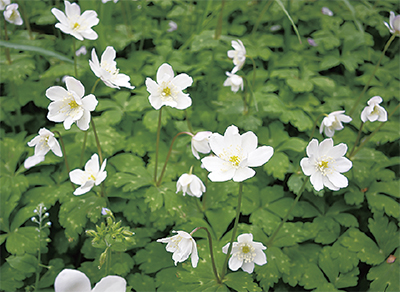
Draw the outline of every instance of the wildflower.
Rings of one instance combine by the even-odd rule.
[[[384,23],[385,25],[389,30],[392,34],[397,33],[398,37],[400,34],[400,15],[397,15],[397,17],[393,11],[390,12],[389,23],[385,22]]]
[[[11,3],[11,0],[0,0],[0,11],[3,11],[6,7],[8,5]]]
[[[385,109],[379,105],[383,100],[380,96],[373,96],[367,103],[369,104],[363,110],[361,114],[361,119],[364,123],[368,120],[371,122],[378,121],[376,120],[383,122],[387,121],[387,113]]]
[[[184,262],[191,254],[191,261],[193,268],[196,268],[199,259],[197,249],[196,243],[190,234],[184,231],[173,231],[173,233],[178,233],[177,235],[167,238],[158,239],[157,242],[167,243],[166,250],[173,253],[172,259],[174,260],[174,264],[177,265],[177,262]]]
[[[89,60],[89,64],[91,68],[95,75],[101,79],[105,84],[107,86],[112,88],[116,88],[120,89],[120,86],[132,89],[136,88],[129,83],[130,77],[124,74],[120,74],[118,69],[116,67],[116,62],[114,61],[116,57],[116,51],[112,46],[108,46],[101,56],[101,60],[100,64],[97,56],[94,47],[91,54],[93,60]]]
[[[88,129],[91,116],[90,112],[94,110],[98,103],[97,99],[92,93],[85,97],[84,98],[84,88],[81,82],[72,77],[68,76],[65,79],[67,90],[59,86],[53,86],[46,90],[46,96],[52,101],[48,107],[49,111],[47,117],[50,121],[59,122],[63,122],[66,130],[70,129],[72,124],[76,122],[78,127],[84,131]]]
[[[105,171],[106,163],[107,159],[104,160],[100,169],[99,164],[99,159],[97,154],[93,154],[90,160],[86,163],[85,167],[85,171],[78,169],[73,170],[69,174],[70,179],[72,183],[80,185],[81,186],[74,191],[74,195],[81,195],[89,192],[94,185],[98,185],[104,181],[107,176],[107,172]]]
[[[273,32],[278,31],[282,28],[281,25],[277,24],[278,25],[274,25],[270,27],[270,31]]]
[[[315,40],[311,38],[307,38],[307,43],[308,41],[309,45],[315,47],[319,45],[315,42]]]
[[[24,163],[25,168],[27,169],[45,160],[45,155],[51,150],[56,156],[62,157],[62,154],[60,146],[53,133],[45,128],[41,128],[39,131],[39,135],[32,139],[28,144],[29,147],[35,147],[34,154],[33,156],[27,158]]]
[[[269,146],[262,146],[257,148],[258,140],[257,136],[253,132],[249,131],[242,135],[240,135],[237,127],[233,125],[227,128],[223,136],[217,133],[212,134],[210,137],[210,144],[211,150],[217,155],[203,158],[202,161],[203,165],[210,173],[208,176],[210,180],[214,182],[219,181],[226,181],[232,179],[236,182],[240,182],[252,177],[255,175],[255,171],[248,167],[257,167],[263,165],[270,159],[273,154],[273,148]]]
[[[110,0],[102,0],[102,3],[106,3],[110,1],[112,1]],[[114,2],[115,3],[119,2],[117,1],[119,0],[111,0]]]
[[[266,254],[262,251],[266,249],[266,248],[262,243],[258,242],[253,242],[253,236],[250,232],[246,234],[242,234],[238,236],[238,242],[234,242],[232,248],[231,252],[232,256],[230,259],[228,264],[230,269],[234,271],[238,270],[240,267],[244,271],[248,273],[252,273],[254,269],[254,264],[263,265],[267,263]],[[230,243],[227,243],[222,249],[223,253],[227,254]]]
[[[18,10],[18,4],[14,3],[9,5],[8,5],[3,13],[6,20],[10,23],[17,25],[22,25],[23,23],[23,21],[20,14]]]
[[[177,185],[177,189],[176,194],[177,192],[182,191],[185,197],[186,193],[191,196],[194,196],[199,198],[206,190],[206,189],[202,181],[195,175],[191,174],[186,174],[186,173],[182,175],[181,175],[177,182],[176,187]]]
[[[229,77],[224,81],[223,86],[231,86],[231,90],[236,93],[239,89],[240,88],[243,92],[243,79],[242,77],[235,74],[234,73],[226,72],[226,75]]]
[[[119,276],[108,276],[101,279],[95,286],[92,291],[89,278],[82,272],[78,270],[68,269],[63,269],[57,276],[54,283],[55,292],[107,292],[111,291],[116,292],[126,292],[126,283],[125,279]]]
[[[211,149],[209,145],[209,137],[211,136],[212,132],[208,131],[197,132],[192,138],[191,141],[191,149],[194,156],[198,159],[200,159],[198,152],[205,154],[210,153]]]
[[[98,38],[97,34],[91,27],[96,25],[99,23],[99,19],[97,17],[97,13],[93,10],[87,10],[81,15],[80,5],[64,0],[65,8],[65,14],[57,8],[53,8],[51,11],[59,22],[55,26],[65,33],[70,34],[79,40],[83,41],[85,39],[94,40]]]
[[[333,147],[333,140],[330,138],[324,140],[318,146],[318,140],[314,139],[309,143],[306,150],[308,158],[303,158],[300,162],[301,167],[305,175],[310,176],[310,181],[316,191],[320,191],[325,186],[334,191],[347,187],[348,183],[347,178],[340,173],[347,172],[352,166],[352,162],[344,156],[347,151],[347,144],[341,143]]]
[[[323,119],[323,120],[320,127],[320,132],[321,134],[325,128],[325,135],[328,137],[333,137],[335,131],[342,130],[344,127],[341,122],[348,123],[353,120],[349,116],[342,114],[346,111],[336,111],[331,113]]]
[[[85,55],[87,54],[87,50],[85,46],[81,46],[75,53],[76,56]]]
[[[169,30],[168,28],[167,32],[171,32],[177,30],[178,26],[174,21],[169,21],[168,26],[169,24]]]
[[[322,7],[321,11],[322,13],[322,14],[330,16],[333,16],[333,12],[328,8],[326,7]]]
[[[157,75],[157,82],[148,77],[146,80],[147,91],[150,93],[149,100],[151,105],[157,110],[161,108],[164,105],[179,109],[185,109],[189,107],[192,103],[192,101],[188,94],[185,94],[181,91],[192,85],[193,81],[191,77],[184,73],[178,75],[174,77],[174,73],[172,68],[169,64],[165,63],[158,68]]]
[[[246,58],[246,50],[242,42],[238,39],[237,41],[232,41],[231,44],[234,49],[235,50],[229,50],[227,53],[228,57],[232,59],[235,66],[232,71],[232,73],[235,73],[240,70],[243,66],[245,62]]]

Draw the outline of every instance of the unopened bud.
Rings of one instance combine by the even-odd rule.
[[[134,234],[134,232],[127,230],[123,230],[122,233],[124,236],[133,236]]]
[[[45,218],[49,217],[49,213],[46,212],[43,217],[44,218]]]
[[[100,264],[99,268],[101,268],[105,262],[107,257],[107,251],[104,251],[100,256],[99,262]]]
[[[97,233],[93,230],[86,230],[86,235],[89,236],[95,237]]]
[[[108,226],[112,225],[113,221],[111,217],[107,217],[107,224]]]
[[[36,217],[31,217],[31,221],[35,223],[39,223]]]

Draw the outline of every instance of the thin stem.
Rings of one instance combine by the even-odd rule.
[[[106,275],[107,277],[110,273],[111,265],[111,254],[112,252],[109,246],[107,247],[106,264]]]
[[[256,32],[259,25],[261,21],[261,20],[265,13],[266,13],[273,2],[275,0],[269,0],[264,7],[261,12],[259,16],[256,21],[256,24],[255,24],[251,33],[252,36],[254,36],[255,32]]]
[[[237,209],[236,216],[233,229],[230,243],[228,249],[226,257],[224,263],[221,275],[221,280],[224,279],[227,269],[227,265],[232,249],[234,239],[235,239],[238,226],[238,220],[239,222],[241,204],[243,189],[243,182],[241,182],[240,181],[239,186],[238,204]]]
[[[362,127],[363,129],[364,122],[362,122],[360,127],[358,133],[357,137],[351,151],[349,155],[351,157],[358,143],[362,132]]]
[[[159,116],[157,132],[156,143],[156,151],[155,162],[154,177],[154,181],[156,184],[157,186],[157,171],[158,163],[159,145],[160,137],[161,125],[162,111],[162,107],[161,107],[159,112]]]
[[[311,134],[309,138],[309,142],[313,137],[315,132],[316,126],[320,118],[321,117],[325,115],[325,113],[323,113],[319,115],[316,119],[314,123],[313,128]]]
[[[185,110],[184,110],[187,123],[189,131],[192,133],[193,133],[193,131],[190,121],[188,114],[188,112],[186,108]]]
[[[399,33],[400,32],[395,32],[397,33],[392,34],[391,38],[388,41],[385,46],[383,51],[382,52],[377,64],[376,65],[369,79],[363,89],[350,111],[349,113],[350,117],[354,112],[357,106],[368,88],[380,64],[382,59],[390,45],[395,38]]]
[[[91,94],[94,94],[95,89],[101,79],[99,77],[94,84],[91,90]]]
[[[250,56],[245,56],[247,57],[252,61],[253,69],[253,77],[252,84],[252,88],[255,88],[256,72],[256,65],[254,59]]]
[[[95,138],[98,152],[100,161],[100,165],[102,164],[103,160],[103,159],[100,143],[97,133],[94,121],[92,117],[91,118],[91,122]]]
[[[156,186],[160,186],[162,181],[162,179],[165,173],[166,167],[170,157],[172,151],[173,145],[177,137],[181,135],[186,134],[190,136],[192,136],[194,135],[188,132],[181,132],[177,134],[176,134],[172,140],[169,150],[167,155],[166,160],[163,166],[161,174],[157,182],[156,181]],[[157,160],[157,155],[156,158]]]
[[[33,40],[32,31],[30,26],[29,19],[28,19],[25,7],[24,1],[18,1],[21,6],[21,12],[22,16],[24,19],[25,24],[26,28],[27,29],[29,34],[30,40]]]
[[[7,62],[10,66],[12,63],[10,55],[10,52],[8,47],[5,48],[5,53],[7,61]],[[5,36],[5,40],[8,41],[8,40],[7,23],[4,17],[4,28]]]
[[[70,169],[67,158],[67,155],[64,142],[63,143],[63,139],[59,131],[53,131],[54,134],[57,134],[60,141],[63,154],[65,164],[68,175],[70,173]],[[71,185],[73,189],[74,191],[75,189],[75,188],[74,184],[70,181]]]
[[[80,158],[80,162],[79,164],[80,166],[83,165],[83,158],[86,145],[87,138],[88,132],[89,131],[85,131],[84,133],[84,137],[82,145],[81,155]]]
[[[33,291],[39,291],[39,287],[38,289],[40,277],[41,255],[41,233],[42,225],[41,227],[42,220],[41,215],[40,213],[39,220],[39,230],[38,228],[39,233],[38,238],[39,236],[38,256],[38,268],[36,269],[35,286],[35,290]]]
[[[296,205],[300,198],[304,190],[306,185],[309,180],[309,177],[307,177],[303,183],[303,184],[300,190],[290,208],[285,216],[277,228],[269,239],[266,244],[268,248],[269,247],[272,246],[273,241],[283,225],[286,221]]]
[[[219,16],[216,29],[215,28],[215,32],[214,39],[217,40],[220,38],[222,30],[223,14],[223,9],[225,4],[225,0],[222,0],[220,13]]]
[[[75,78],[78,78],[77,63],[76,48],[76,41],[74,37],[73,40],[73,50],[74,66]]]

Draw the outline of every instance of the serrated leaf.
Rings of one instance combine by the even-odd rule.
[[[151,242],[143,249],[141,249],[135,254],[133,258],[141,271],[147,274],[150,274],[158,271],[161,269],[173,266],[174,262],[172,259],[172,253],[167,252],[165,249],[166,244],[155,242]]]
[[[400,254],[400,249],[396,249],[398,250],[393,254],[397,259],[393,263],[389,263],[385,261],[379,265],[371,268],[367,275],[367,279],[371,281],[370,287],[370,291],[376,291],[395,292],[400,291],[400,284],[399,280],[400,270],[400,260],[399,262]]]
[[[141,175],[132,174],[128,173],[115,173],[114,175],[110,177],[110,180],[114,186],[118,188],[121,187],[123,192],[132,192],[144,186],[146,186],[152,184],[152,180],[150,179],[149,181],[148,177],[144,177]],[[143,174],[144,174],[148,173],[146,169],[142,167],[135,167],[136,169],[140,168],[143,169]]]
[[[262,289],[254,282],[252,277],[250,274],[243,272],[236,272],[234,273],[230,273],[226,275],[225,279],[224,284],[231,288],[236,290],[237,291],[254,291],[254,292],[258,291],[262,291]]]
[[[271,175],[276,178],[282,180],[284,180],[286,172],[287,172],[289,165],[289,159],[287,155],[285,153],[281,152],[275,152],[271,158],[267,163],[263,165],[263,169],[270,175]]]
[[[133,274],[128,275],[127,280],[129,285],[136,291],[156,291],[155,280],[154,278],[143,274],[137,273]]]
[[[385,256],[387,256],[396,248],[400,246],[400,241],[399,243],[398,237],[399,233],[395,223],[391,221],[389,221],[387,217],[380,213],[375,213],[373,218],[368,218],[368,226],[370,230],[374,236],[378,245],[383,251]]]
[[[37,270],[38,266],[38,261],[36,257],[32,255],[28,254],[25,254],[21,256],[11,256],[5,259],[7,260],[7,261],[10,265],[12,267],[20,272],[27,274],[33,273]]]
[[[6,248],[9,253],[17,255],[22,255],[25,253],[36,254],[38,247],[38,232],[36,227],[21,227],[10,233],[7,238],[6,244]]]
[[[221,208],[212,210],[206,210],[205,214],[217,237],[217,239],[221,238],[223,234],[227,231],[229,224],[234,220],[236,213],[236,211],[230,206],[228,207],[229,206]]]

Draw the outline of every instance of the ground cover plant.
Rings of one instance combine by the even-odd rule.
[[[0,291],[400,291],[399,119],[400,77],[399,63],[400,9],[398,0],[372,1],[277,0],[259,1],[171,1],[26,1],[0,0],[1,20],[0,91],[0,152],[0,242],[1,246]]]

